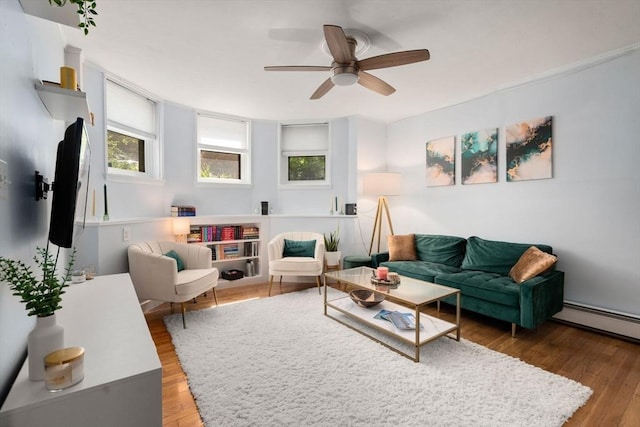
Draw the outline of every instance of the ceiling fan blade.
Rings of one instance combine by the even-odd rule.
[[[334,83],[332,82],[330,78],[326,79],[311,96],[310,99],[318,99],[325,95],[328,91],[334,87]]]
[[[326,43],[335,61],[340,64],[349,64],[352,60],[351,50],[345,34],[343,30],[340,26],[330,25],[325,25],[323,26]]]
[[[414,50],[391,53],[368,58],[358,61],[358,65],[361,70],[370,70],[404,65],[427,60],[430,58],[430,52],[426,49],[421,49],[419,50]]]
[[[363,71],[358,72],[358,84],[359,84],[369,89],[382,95],[387,96],[397,91],[391,86],[387,83],[377,77]]]
[[[265,66],[264,69],[266,71],[330,71],[332,67],[326,66]]]

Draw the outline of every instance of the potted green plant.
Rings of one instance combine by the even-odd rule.
[[[325,262],[328,267],[334,267],[340,264],[341,253],[339,250],[339,244],[340,240],[339,235],[339,226],[335,231],[330,233],[328,238],[324,233],[325,255]]]
[[[59,250],[55,257],[47,249],[39,248],[35,249],[37,253],[33,259],[42,272],[36,274],[31,267],[21,261],[0,257],[0,281],[7,283],[13,294],[21,298],[21,302],[25,304],[29,316],[37,316],[35,328],[30,332],[28,339],[29,374],[31,380],[44,380],[43,358],[50,352],[64,347],[64,331],[61,326],[56,323],[55,311],[61,308],[61,301],[71,275],[71,270],[75,260],[75,249],[71,252],[67,266],[63,274],[58,277],[56,272],[58,259],[60,254]]]

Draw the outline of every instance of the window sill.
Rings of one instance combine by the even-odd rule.
[[[196,188],[208,188],[215,187],[219,188],[236,189],[249,189],[253,187],[253,185],[249,183],[233,183],[211,182],[202,182],[198,181],[194,184]]]
[[[109,173],[107,176],[107,182],[131,183],[149,185],[164,186],[166,180],[160,179],[152,178],[144,176],[134,176]]]

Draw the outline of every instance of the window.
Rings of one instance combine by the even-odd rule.
[[[280,144],[281,160],[280,164],[281,184],[296,185],[323,185],[331,183],[328,176],[329,166],[329,123],[315,123],[311,124],[280,124]]]
[[[236,184],[250,184],[250,157],[249,136],[250,130],[249,121],[243,119],[217,116],[206,113],[197,113],[197,136],[198,182]]]
[[[113,80],[107,78],[106,83],[107,127],[107,163],[109,174],[115,175],[152,178],[159,179],[161,175],[161,152],[158,139],[158,124],[159,107],[158,103],[140,92]]]

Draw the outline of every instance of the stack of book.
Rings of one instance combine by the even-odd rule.
[[[171,216],[174,217],[192,216],[196,216],[196,208],[193,206],[171,205]]]
[[[242,238],[245,239],[259,239],[259,228],[254,226],[246,226],[242,228]]]
[[[240,256],[238,244],[226,244],[222,245],[219,245],[219,255],[218,259],[230,259],[237,258]]]

